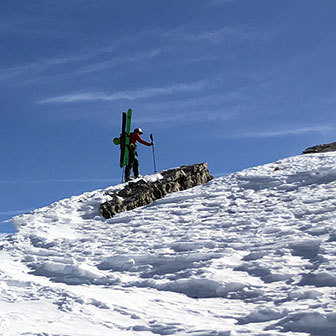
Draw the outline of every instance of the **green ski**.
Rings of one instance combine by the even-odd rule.
[[[124,166],[127,166],[129,162],[129,151],[130,139],[131,127],[132,109],[128,109],[127,113],[126,122],[126,126],[125,143],[124,162]]]

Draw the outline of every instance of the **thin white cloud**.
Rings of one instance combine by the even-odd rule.
[[[37,184],[58,183],[93,183],[97,182],[98,183],[102,182],[106,183],[118,181],[121,179],[117,178],[96,178],[92,179],[84,178],[82,179],[55,179],[35,180],[0,180],[0,184]]]
[[[141,124],[154,124],[157,126],[171,126],[177,124],[206,122],[209,123],[222,123],[228,120],[239,116],[241,108],[241,104],[244,99],[244,90],[239,89],[229,92],[220,92],[214,93],[221,80],[215,79],[209,82],[200,82],[202,88],[198,91],[185,94],[160,97],[160,99],[144,99],[131,102],[131,105],[137,112],[133,120],[135,122],[141,122]],[[105,125],[107,119],[112,124],[119,124],[119,119],[110,119],[110,104],[100,106],[100,115],[92,114],[92,109],[88,108],[84,108],[78,109],[74,104],[71,113],[67,110],[67,113],[58,114],[53,117],[75,120],[92,119],[96,121],[101,120]],[[114,110],[121,110],[125,108],[125,101],[121,100],[113,104]],[[91,96],[83,98],[96,98]],[[136,119],[139,115],[139,120]]]
[[[209,30],[201,30],[197,29],[193,26],[184,25],[186,26],[181,26],[174,29],[166,30],[159,30],[147,33],[161,38],[162,39],[178,42],[194,42],[198,44],[202,42],[221,43],[229,41],[243,42],[249,39],[255,41],[264,41],[265,33],[267,36],[274,34],[271,32],[267,32],[258,30],[250,26],[224,26]]]
[[[209,0],[209,4],[212,5],[220,5],[230,3],[232,3],[236,0]]]
[[[206,84],[204,81],[197,81],[199,82],[187,83],[182,83],[174,84],[170,86],[162,87],[146,88],[130,91],[132,90],[123,91],[110,94],[105,93],[101,92],[88,92],[68,94],[65,95],[47,98],[39,101],[40,104],[57,103],[63,103],[61,104],[70,103],[91,102],[95,101],[106,102],[111,102],[119,100],[128,100],[130,101],[139,99],[150,98],[158,96],[189,92],[196,92],[201,90],[205,88]]]
[[[224,122],[234,117],[236,115],[232,113],[226,113],[222,111],[218,110],[212,111],[210,114],[208,110],[203,110],[193,111],[192,118],[189,113],[183,113],[183,110],[180,109],[175,111],[175,113],[165,113],[157,115],[154,114],[146,116],[142,115],[140,119],[135,118],[133,123],[149,124],[147,125],[154,124],[157,128],[160,125],[166,127],[178,124],[180,125],[184,124],[203,123],[214,123],[212,122],[220,123]]]
[[[180,44],[187,42],[195,43],[208,42],[218,44],[227,41],[239,41],[258,36],[262,36],[262,33],[257,33],[250,28],[227,26],[212,30],[200,31],[191,26],[181,26],[174,29],[166,30],[161,29],[149,31],[142,31],[131,36],[121,36],[118,40],[114,40],[109,44],[92,48],[84,48],[78,52],[62,55],[57,55],[48,59],[36,59],[36,61],[16,66],[0,69],[0,81],[16,80],[14,83],[23,83],[41,80],[50,80],[55,81],[55,67],[60,67],[72,63],[73,66],[71,71],[67,68],[59,68],[58,77],[65,77],[83,75],[97,71],[101,71],[115,65],[120,66],[132,62],[138,62],[152,59],[160,55],[165,51],[173,49],[177,46],[181,48]],[[140,51],[135,55],[120,56],[120,51],[129,50],[128,46],[149,39],[154,39],[158,48],[148,51]],[[197,58],[206,60],[208,56],[200,55]],[[52,70],[52,75],[48,73]],[[19,77],[21,81],[16,81]]]
[[[32,17],[28,16],[17,13],[14,16],[10,15],[5,16],[1,17],[0,28],[0,32],[8,34],[26,34],[30,32],[32,27],[44,22],[46,21],[42,18],[38,16]]]
[[[100,178],[88,179],[85,178],[81,179],[63,179],[51,180],[48,182],[70,183],[96,183],[94,182],[101,183],[108,183],[118,181],[121,179],[119,178]],[[43,183],[45,183],[49,181],[39,181]]]
[[[59,65],[63,65],[67,64],[71,62],[77,62],[85,60],[90,58],[94,56],[94,54],[87,54],[85,55],[77,55],[63,56],[65,57],[60,56],[48,59],[42,59],[38,61],[28,63],[14,67],[0,69],[0,81],[6,81],[10,79],[27,76],[35,76],[48,70],[54,67]]]
[[[28,209],[12,210],[4,211],[0,211],[0,215],[5,216],[12,216],[25,213],[29,212],[33,210],[34,209],[30,208]]]
[[[230,135],[228,134],[221,137],[227,138],[270,138],[274,137],[293,136],[306,134],[313,133],[319,133],[324,134],[335,131],[336,127],[326,126],[310,126],[306,127],[291,128],[278,130],[264,131],[246,132],[242,132],[238,134],[234,134]]]
[[[123,43],[128,43],[138,38],[139,39],[144,38],[151,32],[146,32],[133,36],[122,36],[119,40],[115,40],[110,44],[94,48],[84,48],[78,52],[65,55],[60,54],[54,57],[38,59],[35,61],[11,67],[0,69],[0,81],[4,81],[18,78],[29,77],[29,81],[40,74],[52,69],[56,66],[66,65],[73,62],[74,64],[92,60],[104,55],[107,56],[113,53],[117,53]],[[79,70],[75,70],[71,72],[71,75],[75,75],[84,74],[98,70],[102,70],[114,64],[119,65],[138,60],[150,59],[159,55],[163,51],[158,48],[152,50],[125,57],[119,57],[115,56],[113,60],[104,61],[80,67]],[[68,71],[64,72],[69,75]],[[52,76],[54,79],[54,72]]]
[[[193,40],[198,41],[207,41],[215,43],[220,43],[226,41],[230,39],[231,40],[235,39],[236,40],[241,40],[250,38],[252,35],[251,31],[244,29],[232,27],[224,27],[219,29],[205,32],[201,32],[197,34],[189,34],[185,35],[185,38],[190,40],[193,41]]]
[[[239,113],[236,106],[243,98],[238,90],[233,92],[212,94],[202,93],[201,95],[180,99],[171,99],[163,101],[154,102],[148,101],[140,103],[137,103],[137,109],[141,117],[139,122],[149,124],[162,124],[167,126],[167,124],[182,123],[186,122],[190,123],[199,122],[224,122],[237,116]],[[191,116],[191,110],[192,112],[192,119]],[[137,122],[136,118],[134,121]]]
[[[107,47],[92,51],[84,51],[80,54],[75,54],[67,56],[58,56],[48,59],[42,59],[38,61],[24,64],[19,66],[0,69],[0,81],[16,80],[20,78],[20,84],[25,83],[29,83],[43,81],[50,81],[51,77],[54,83],[56,79],[60,80],[66,77],[84,76],[98,71],[102,71],[106,69],[131,63],[151,60],[161,55],[166,50],[157,48],[149,51],[142,52],[132,55],[123,57],[117,56],[110,58],[107,60],[94,63],[90,63],[92,59],[98,58],[102,54],[112,52],[112,47]],[[60,69],[58,74],[48,75],[49,70],[54,68],[69,65],[67,64],[74,63],[74,70],[71,71]],[[82,66],[78,65],[83,62],[88,64]]]
[[[74,75],[83,75],[94,72],[103,70],[120,65],[128,63],[137,62],[148,60],[150,60],[162,54],[163,50],[164,49],[157,49],[159,48],[148,51],[134,54],[130,56],[120,57],[115,57],[111,59],[88,65],[84,66],[74,73]]]
[[[60,54],[54,57],[48,58],[42,58],[35,61],[23,64],[17,66],[0,69],[0,81],[3,81],[11,79],[15,79],[18,77],[22,77],[26,76],[33,77],[45,72],[46,72],[50,69],[54,69],[55,66],[59,66],[66,65],[72,63],[77,63],[90,60],[95,58],[103,54],[109,54],[117,50],[117,46],[119,42],[118,41],[115,43],[110,45],[99,47],[94,49],[90,49],[83,48],[80,52],[72,53],[65,55]],[[54,73],[52,77],[54,78]]]

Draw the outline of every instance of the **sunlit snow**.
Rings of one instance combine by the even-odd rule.
[[[181,192],[174,193],[150,205],[120,214],[107,221],[98,214],[98,205],[109,198],[105,191],[117,190],[121,185],[66,199],[24,215],[15,217],[12,221],[19,231],[0,240],[0,335],[7,335],[178,335],[201,336],[249,335],[336,336],[336,153],[328,153],[293,157],[259,167],[252,168],[214,180],[205,185]]]

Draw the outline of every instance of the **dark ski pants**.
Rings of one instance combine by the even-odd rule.
[[[137,152],[134,150],[130,149],[129,152],[129,162],[125,169],[125,180],[128,180],[130,177],[131,169],[133,169],[134,177],[135,178],[137,178],[139,175],[139,162],[137,156]]]

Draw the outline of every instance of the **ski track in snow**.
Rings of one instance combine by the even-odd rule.
[[[91,192],[54,203],[49,206],[11,219],[19,231],[0,240],[0,335],[81,335],[178,335],[201,336],[254,335],[262,336],[297,335],[335,336],[336,332],[336,198],[336,153],[328,153],[293,157],[259,167],[252,168],[214,180],[205,185],[181,192],[171,194],[153,204],[120,214],[109,220],[103,219],[98,212],[98,205],[109,198],[106,192],[118,190],[121,185]]]

